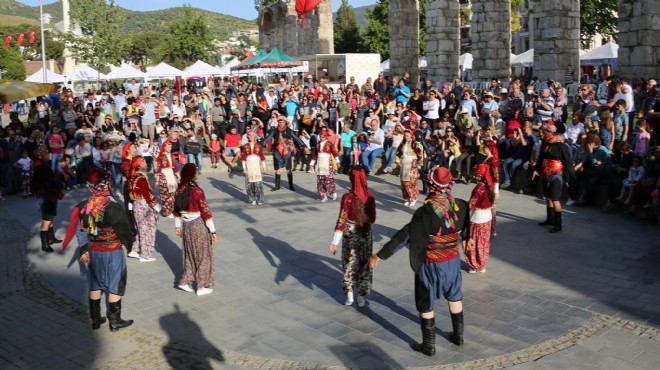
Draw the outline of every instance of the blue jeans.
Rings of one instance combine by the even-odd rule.
[[[363,164],[367,173],[370,173],[373,168],[376,164],[377,157],[384,152],[382,148],[377,148],[372,150],[368,149],[362,153],[362,158]]]
[[[341,165],[341,172],[346,173],[348,173],[351,163],[351,159],[352,147],[343,147],[343,154],[340,159]]]
[[[523,163],[522,159],[516,159],[512,157],[509,157],[504,161],[503,165],[504,179],[504,183],[509,183],[511,182],[511,178],[514,173],[516,168]]]
[[[198,172],[202,172],[202,153],[201,151],[197,154],[187,154],[187,162],[190,163],[196,163]]]
[[[122,188],[122,178],[121,167],[121,163],[112,162],[112,174],[113,188],[121,190]]]
[[[387,168],[391,168],[396,158],[396,152],[397,148],[390,146],[386,152],[385,151],[386,166]]]
[[[59,162],[64,156],[64,154],[62,153],[51,153],[51,167],[54,173],[55,172],[56,172],[59,167]]]

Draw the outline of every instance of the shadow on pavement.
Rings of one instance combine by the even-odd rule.
[[[373,343],[367,342],[360,342],[337,346],[329,346],[330,351],[348,368],[364,368],[387,369],[400,369],[405,368],[383,350]]]
[[[172,272],[174,280],[172,285],[176,286],[179,278],[182,272],[182,249],[175,241],[182,241],[177,236],[174,242],[169,236],[160,231],[157,231],[156,239],[157,241],[155,250],[161,254],[163,258]]]

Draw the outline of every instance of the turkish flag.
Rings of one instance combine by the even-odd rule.
[[[314,9],[320,4],[322,0],[296,0],[296,4],[295,9],[296,11],[302,18],[301,28],[304,28],[306,13],[307,13]]]
[[[25,33],[23,32],[24,33],[19,33],[17,37],[17,45],[20,46],[21,46],[24,39]]]
[[[10,34],[5,36],[5,48],[9,47],[11,42],[12,38],[13,35]]]
[[[36,32],[35,30],[32,30],[28,32],[29,38],[29,43],[32,44],[35,42],[35,38]]]

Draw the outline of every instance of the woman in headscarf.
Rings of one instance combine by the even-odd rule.
[[[334,177],[334,171],[338,168],[340,161],[339,155],[335,145],[328,139],[329,135],[329,131],[324,127],[320,132],[320,139],[316,146],[316,150],[312,159],[311,165],[315,167],[317,178],[317,189],[321,202],[326,202],[329,195],[333,201],[337,199],[336,188]]]
[[[130,200],[129,209],[132,210],[134,220],[137,231],[137,237],[134,241],[131,253],[127,256],[134,258],[139,258],[140,262],[150,262],[155,261],[154,255],[158,215],[162,208],[153,194],[152,189],[146,176],[147,164],[143,157],[137,156],[132,159],[129,177],[129,187],[128,191]]]
[[[205,295],[213,292],[215,263],[213,250],[211,244],[218,242],[214,222],[203,191],[196,182],[198,175],[196,164],[187,163],[182,169],[181,174],[181,182],[177,190],[174,211],[176,235],[183,239],[183,273],[178,286],[182,290],[192,292],[192,283],[196,281],[197,295]]]
[[[171,152],[172,148],[172,144],[169,140],[165,140],[161,146],[159,156],[157,162],[157,169],[156,173],[158,181],[161,203],[162,201],[162,207],[161,216],[172,218],[172,212],[174,205],[174,197],[177,187],[177,178],[179,171],[176,165],[176,155]]]
[[[419,193],[418,183],[419,175],[419,168],[422,164],[424,150],[421,144],[414,139],[413,131],[407,129],[404,133],[404,139],[397,149],[396,156],[396,161],[400,168],[400,175],[402,195],[405,201],[403,205],[412,207],[416,204]]]
[[[470,219],[469,238],[464,246],[464,253],[466,261],[471,269],[468,273],[486,273],[486,264],[489,256],[491,237],[492,208],[495,201],[495,196],[494,185],[489,165],[485,164],[480,164],[476,166],[476,175],[477,184],[473,190],[469,201]]]
[[[366,173],[362,167],[354,167],[350,173],[350,178],[352,187],[351,191],[343,195],[338,219],[336,224],[334,236],[329,248],[331,253],[336,254],[337,246],[341,241],[342,247],[343,287],[347,297],[345,305],[352,305],[354,301],[353,288],[354,282],[357,286],[358,294],[358,307],[365,307],[365,296],[370,292],[372,285],[372,270],[368,265],[368,261],[372,253],[373,243],[372,226],[376,218],[375,200],[373,194],[368,191]]]
[[[253,205],[263,205],[265,201],[263,186],[263,180],[262,176],[266,171],[266,161],[263,148],[256,140],[256,132],[248,129],[247,134],[248,143],[242,146],[240,152],[243,171],[245,179],[245,187],[249,202]]]

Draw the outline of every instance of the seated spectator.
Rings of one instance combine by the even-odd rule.
[[[630,204],[631,199],[633,194],[633,188],[636,184],[640,182],[644,175],[644,169],[641,163],[641,157],[635,156],[632,161],[632,165],[629,170],[628,177],[623,180],[621,192],[617,200],[622,201],[626,204]],[[624,194],[625,196],[627,191],[628,195],[624,200]]]
[[[222,154],[222,158],[228,166],[228,171],[233,172],[237,170],[237,163],[241,160],[240,153],[240,149],[241,135],[237,132],[237,128],[234,126],[229,126],[228,131],[224,138],[224,146],[225,150]]]
[[[513,153],[510,157],[506,158],[503,164],[503,183],[501,188],[505,189],[511,186],[512,177],[517,167],[529,161],[531,155],[534,142],[532,136],[531,126],[527,125],[525,134],[520,127],[515,130],[512,145]]]
[[[583,165],[585,169],[585,173],[580,196],[576,206],[582,206],[587,205],[591,202],[596,185],[602,180],[607,179],[611,166],[611,159],[609,149],[603,145],[600,137],[590,133],[586,138],[588,154],[586,159]]]

